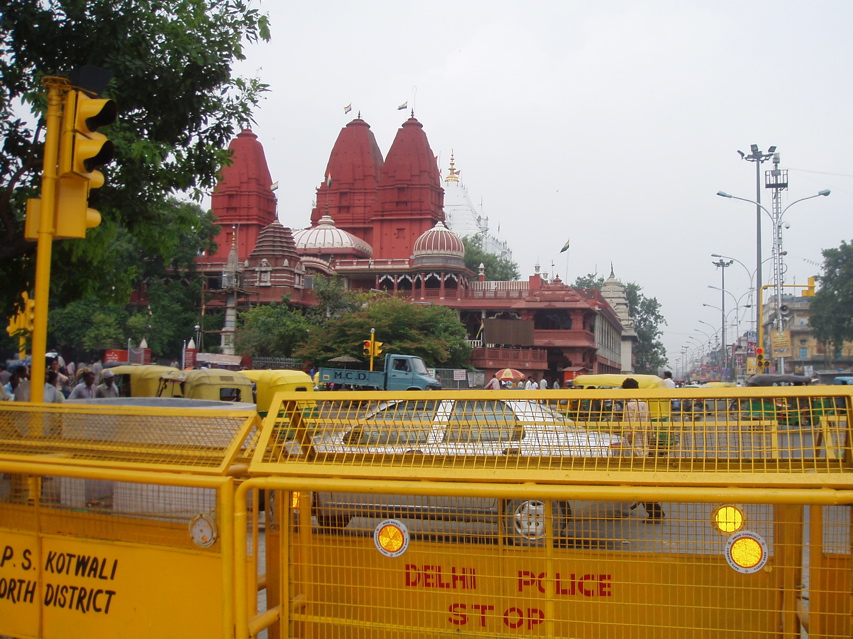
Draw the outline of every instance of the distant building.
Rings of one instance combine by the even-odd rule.
[[[448,174],[444,179],[444,207],[446,226],[461,238],[472,238],[478,234],[482,239],[482,247],[485,252],[512,261],[512,251],[507,241],[500,238],[499,232],[493,232],[489,226],[489,217],[477,212],[469,197],[468,190],[460,179],[460,172],[455,167],[455,160],[452,153]]]

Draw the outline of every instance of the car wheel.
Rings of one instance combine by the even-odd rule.
[[[507,544],[517,546],[542,546],[546,537],[546,506],[544,501],[532,499],[506,500],[504,510],[504,532]],[[571,509],[567,501],[554,501],[552,506],[554,527],[554,537],[559,537],[563,535],[566,527],[567,518],[571,516]]]

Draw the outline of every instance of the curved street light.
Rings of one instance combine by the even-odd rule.
[[[774,269],[776,294],[775,307],[775,319],[777,330],[782,330],[782,320],[780,311],[782,290],[782,253],[781,249],[782,225],[782,219],[784,215],[791,207],[800,202],[820,197],[828,197],[832,192],[828,189],[824,189],[815,194],[795,200],[786,206],[778,215],[774,215],[758,202],[747,198],[743,198],[729,194],[723,191],[718,191],[716,195],[729,199],[733,199],[754,204],[768,215],[773,223],[774,251]],[[760,288],[757,292],[758,300],[758,317],[759,345],[763,347],[763,319],[760,315],[763,304]],[[780,370],[784,373],[784,359],[780,358],[781,362]],[[760,254],[760,236],[759,238],[759,256]]]

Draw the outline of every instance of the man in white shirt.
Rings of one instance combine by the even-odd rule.
[[[667,388],[676,388],[676,384],[672,378],[672,373],[669,371],[664,371],[663,375],[664,383]]]
[[[82,376],[82,381],[73,388],[68,398],[69,400],[78,399],[87,399],[95,397],[95,387],[94,383],[95,379],[95,374],[90,370],[85,370]]]

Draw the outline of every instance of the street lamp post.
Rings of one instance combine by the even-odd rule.
[[[776,290],[775,311],[775,322],[777,331],[782,329],[781,305],[782,283],[781,279],[783,251],[781,249],[781,232],[783,216],[791,207],[800,202],[823,196],[829,196],[832,191],[825,189],[815,194],[795,200],[789,204],[777,214],[773,214],[758,202],[719,191],[717,195],[723,197],[755,204],[769,216],[773,225],[774,251],[774,271],[776,280],[774,284]],[[759,346],[764,347],[763,336],[763,317],[758,316]],[[759,312],[763,305],[761,297],[762,289],[759,285],[757,289]],[[780,358],[780,372],[784,372],[784,358]],[[759,261],[757,276],[757,281],[760,282],[760,270],[761,262]]]
[[[760,203],[761,199],[761,173],[760,168],[762,163],[772,158],[777,148],[775,145],[769,147],[766,153],[759,150],[758,144],[750,144],[750,154],[748,155],[738,149],[741,159],[755,163],[756,169],[756,251],[756,295],[760,295],[762,283],[761,268],[762,263],[761,250],[761,209],[763,208]]]
[[[726,348],[726,333],[725,294],[725,269],[733,264],[733,260],[726,261],[720,258],[717,262],[711,262],[717,267],[721,269],[721,319],[722,329],[721,338],[724,352]],[[721,370],[721,377],[724,382],[725,380],[725,372]],[[725,351],[723,360],[725,361]]]

